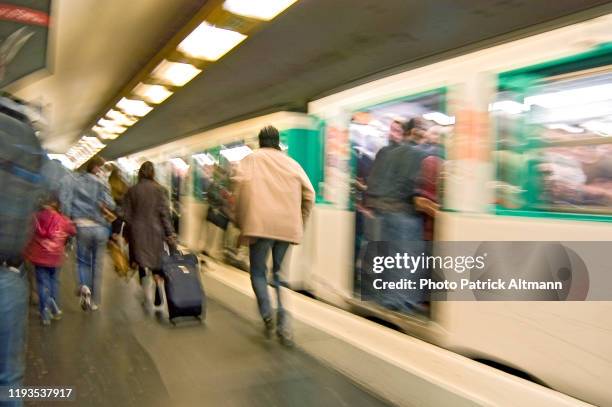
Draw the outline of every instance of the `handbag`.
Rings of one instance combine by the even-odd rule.
[[[127,278],[130,270],[129,262],[128,257],[122,250],[121,245],[111,239],[108,243],[108,251],[113,263],[115,271],[119,277],[123,278]]]
[[[229,218],[220,210],[216,208],[210,207],[207,212],[206,220],[211,223],[224,230],[226,230],[228,226],[229,222]]]
[[[119,277],[129,280],[134,273],[132,272],[129,261],[128,245],[123,235],[124,224],[122,224],[120,233],[109,240],[108,245],[108,251],[113,263],[115,271]]]

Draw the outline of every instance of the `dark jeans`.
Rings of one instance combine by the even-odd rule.
[[[23,378],[25,367],[25,348],[28,312],[28,298],[29,290],[27,280],[24,272],[14,272],[0,265],[0,386],[20,386]],[[21,402],[0,402],[0,406],[22,406]]]
[[[39,301],[39,312],[44,318],[46,310],[56,312],[54,305],[59,305],[58,296],[58,291],[59,281],[56,267],[48,267],[35,265],[36,278]]]
[[[264,320],[268,320],[272,318],[272,311],[268,291],[267,268],[267,261],[268,255],[271,250],[273,264],[272,268],[273,276],[273,287],[275,288],[277,296],[277,318],[278,330],[283,330],[286,326],[287,321],[286,314],[281,301],[281,280],[280,271],[283,260],[289,245],[288,242],[259,238],[257,241],[249,246],[250,269],[251,281],[257,300],[260,314]]]
[[[90,227],[81,227],[77,228],[77,268],[80,285],[89,287],[92,293],[93,300],[95,304],[100,304],[101,298],[101,279],[106,251],[106,247],[109,235],[109,229],[104,226],[92,226]]]
[[[426,253],[426,248],[423,239],[423,221],[420,215],[404,212],[397,212],[376,210],[373,218],[367,220],[365,227],[365,234],[368,241],[387,242],[388,253],[380,253],[380,255],[394,256],[398,253],[407,253],[412,256],[419,256]],[[426,301],[429,295],[423,290],[392,290],[376,293],[374,300],[384,307],[401,312],[412,312],[413,306]],[[392,282],[399,282],[403,279],[415,281],[418,287],[420,278],[426,278],[427,274],[422,269],[412,274],[401,269],[388,271],[385,281]]]
[[[365,232],[367,240],[372,241],[403,242],[417,242],[423,240],[423,221],[420,215],[403,212],[380,211],[376,210],[374,214],[374,218],[369,220],[365,224]]]

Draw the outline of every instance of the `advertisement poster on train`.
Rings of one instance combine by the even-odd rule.
[[[330,122],[326,128],[325,163],[325,174],[324,199],[335,207],[342,209],[346,209],[349,204],[350,188],[350,163],[349,134],[346,126],[338,122]]]

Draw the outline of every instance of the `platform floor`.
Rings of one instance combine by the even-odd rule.
[[[61,274],[63,319],[47,327],[41,326],[36,306],[31,306],[28,342],[26,386],[70,386],[76,388],[76,402],[50,403],[54,405],[85,406],[302,406],[382,406],[386,404],[363,390],[341,374],[326,367],[298,349],[286,349],[275,340],[265,340],[260,326],[243,319],[218,303],[209,300],[206,324],[194,323],[176,327],[146,316],[137,298],[138,287],[135,279],[127,283],[118,279],[110,268],[106,268],[103,283],[103,302],[97,312],[82,312],[74,293],[75,283],[72,267],[67,267]],[[49,401],[25,403],[29,406],[47,406]]]

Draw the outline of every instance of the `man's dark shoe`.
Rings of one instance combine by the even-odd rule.
[[[267,339],[271,339],[273,331],[274,331],[274,323],[272,318],[269,318],[264,320],[265,327],[264,332],[264,334]]]
[[[292,335],[289,331],[283,330],[277,330],[277,336],[281,345],[286,346],[284,347],[290,348],[294,347],[294,343]]]

